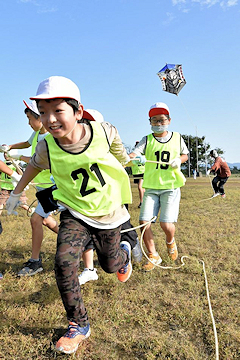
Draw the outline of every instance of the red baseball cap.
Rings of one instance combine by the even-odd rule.
[[[169,110],[168,106],[164,103],[160,102],[158,102],[156,103],[150,107],[149,114],[149,116],[150,118],[156,115],[162,115],[160,114],[169,115]]]

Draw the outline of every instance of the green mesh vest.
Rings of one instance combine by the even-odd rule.
[[[47,170],[42,170],[33,180],[33,182],[37,184],[36,186],[43,188],[48,188],[52,186],[53,185],[50,179],[51,174],[49,169],[45,169]],[[37,145],[38,139],[39,131],[37,131],[33,139],[32,144],[31,154],[32,156],[35,152],[35,149]]]
[[[159,189],[173,189],[178,188],[184,185],[186,180],[183,174],[180,169],[172,169],[172,167],[168,165],[161,164],[151,163],[146,162],[144,175],[143,186],[144,188]],[[158,142],[152,134],[147,135],[147,141],[145,153],[145,156],[147,160],[164,162],[168,163],[176,157],[180,157],[181,143],[181,136],[179,133],[173,132],[171,137],[167,143],[163,143]]]
[[[145,165],[139,164],[140,165],[134,164],[133,165],[131,168],[132,168],[132,174],[134,175],[143,174],[145,170]]]
[[[109,152],[109,145],[104,131],[100,123],[92,121],[90,125],[91,129],[91,138],[89,144],[84,150],[77,154],[70,153],[65,151],[58,145],[56,140],[50,134],[45,137],[48,148],[50,164],[50,171],[53,176],[58,189],[53,192],[54,199],[58,200],[86,216],[90,217],[107,215],[123,204],[131,203],[132,199],[129,179],[126,172],[118,160]]]
[[[14,187],[11,181],[11,177],[3,172],[1,172],[1,186],[0,186],[2,189],[9,190],[13,190],[14,188]],[[8,167],[14,171],[16,171],[16,167],[15,169],[14,165],[10,164],[11,165],[7,165]],[[6,165],[6,160],[5,163]]]

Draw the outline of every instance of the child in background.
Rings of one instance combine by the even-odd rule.
[[[13,187],[14,189],[15,187],[20,179],[21,179],[21,175],[9,167],[2,161],[0,159],[0,170],[1,174],[5,174],[9,180],[11,179]],[[2,191],[1,190],[0,197],[0,205],[2,205],[5,200],[5,195],[2,195]],[[3,230],[1,220],[0,223],[0,234],[2,234]],[[0,274],[0,280],[4,279],[3,278],[3,274],[1,272]],[[0,152],[2,152],[2,146],[0,146]],[[1,208],[2,210],[2,207]]]
[[[98,279],[97,269],[94,266],[94,242],[91,240],[86,246],[82,256],[84,264],[84,268],[83,272],[78,276],[80,285],[82,285],[89,281],[99,280]],[[131,247],[133,260],[140,263],[142,257],[142,253],[137,234],[135,230],[124,232],[121,236],[121,241],[128,241]],[[103,115],[99,111],[92,109],[85,109],[84,112],[84,119],[80,121],[83,122],[88,123],[88,121],[96,121],[102,124],[103,128],[105,127],[109,127],[109,123],[105,123]],[[126,223],[122,224],[122,230],[129,229],[133,228],[129,219]],[[128,208],[126,203],[125,207],[126,206]]]
[[[51,230],[56,233],[58,232],[58,222],[52,217],[50,212],[46,213],[43,209],[41,204],[38,202],[37,206],[30,220],[32,231],[32,251],[31,258],[25,263],[23,268],[18,272],[18,276],[32,276],[43,270],[42,261],[40,254],[41,245],[43,240],[43,225],[47,226]],[[29,121],[29,125],[33,130],[31,137],[27,141],[9,145],[5,145],[4,150],[19,149],[24,149],[32,146],[31,153],[34,154],[38,142],[44,139],[47,134],[48,134],[41,121],[39,113],[35,102],[28,104],[24,101],[26,107],[24,111]],[[49,169],[44,171],[33,179],[36,184],[37,192],[41,191],[52,186]],[[29,163],[31,157],[22,155],[12,155],[13,159],[22,161]]]
[[[7,164],[0,160],[0,165],[1,181],[0,185],[8,184],[13,189],[15,188],[19,180],[21,179],[21,175],[17,173],[14,169],[7,166]],[[5,188],[1,188],[0,197],[0,215],[2,212],[2,210],[6,202],[10,195],[11,191],[6,193],[6,192]],[[3,229],[2,230],[2,226],[0,223],[0,234],[2,233]],[[0,152],[3,152],[2,146],[0,146]]]
[[[145,168],[145,165],[138,163],[140,164],[133,164],[132,167],[132,172],[135,184],[138,184],[138,189],[140,202],[138,206],[138,208],[140,208],[142,204],[144,192],[145,191],[143,187],[142,188],[144,172]],[[139,142],[140,141],[136,141],[135,146],[136,147]],[[133,151],[134,153],[134,150]]]
[[[0,186],[1,190],[0,197],[0,216],[3,208],[6,203],[6,202],[9,197],[11,192],[14,188],[14,186],[11,181],[11,177],[9,177],[6,173],[2,172],[1,173],[1,181]],[[18,170],[12,162],[10,158],[4,152],[5,163],[9,168],[16,172],[21,176],[22,172],[22,170],[20,174],[20,167]],[[27,200],[28,200],[24,191],[22,195],[20,198],[21,208],[22,208],[30,213],[31,213],[32,209],[29,209],[29,207],[27,204]],[[13,150],[8,152],[9,156],[13,156],[17,154],[17,150]]]
[[[149,117],[152,133],[144,137],[139,143],[130,155],[132,162],[145,164],[145,168],[143,184],[145,191],[139,218],[140,224],[144,224],[151,220],[154,216],[158,216],[159,211],[161,207],[160,218],[160,225],[166,236],[166,243],[169,257],[173,260],[177,260],[178,254],[177,247],[174,236],[175,232],[175,227],[174,222],[177,222],[179,210],[180,196],[180,187],[185,184],[185,178],[180,169],[181,163],[188,161],[188,150],[184,141],[179,133],[167,131],[171,121],[168,105],[159,102],[150,107],[149,113]],[[143,239],[148,251],[148,256],[150,260],[144,266],[144,271],[150,271],[154,269],[155,265],[160,264],[162,260],[155,247],[152,230],[151,231],[151,224],[147,226]]]
[[[75,83],[65,77],[53,76],[40,83],[36,95],[30,99],[36,100],[43,124],[50,134],[37,144],[35,153],[26,169],[20,182],[8,200],[7,205],[10,214],[16,206],[22,190],[43,168],[50,168],[57,187],[53,192],[53,198],[62,206],[55,261],[55,274],[57,283],[67,315],[69,323],[68,332],[57,341],[56,350],[68,354],[75,352],[82,341],[90,336],[90,327],[86,309],[82,300],[78,276],[79,263],[86,245],[92,238],[94,243],[100,264],[104,271],[110,273],[117,272],[118,281],[125,282],[129,279],[132,271],[131,260],[131,248],[128,242],[121,242],[120,230],[123,223],[131,217],[123,204],[131,202],[131,190],[128,176],[122,165],[129,161],[129,157],[126,152],[116,129],[109,124],[106,132],[100,123],[92,121],[86,124],[80,122],[84,115],[83,106],[80,101],[80,92]],[[110,152],[115,148],[114,155]]]
[[[214,163],[212,167],[207,171],[208,176],[211,172],[216,173],[216,176],[213,178],[212,183],[214,193],[212,197],[217,197],[215,196],[221,195],[222,199],[226,197],[224,189],[224,186],[228,179],[231,174],[231,172],[229,166],[228,166],[226,161],[219,156],[216,150],[211,150],[210,152],[210,156],[214,159]]]

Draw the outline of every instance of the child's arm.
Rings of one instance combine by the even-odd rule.
[[[187,154],[183,154],[180,156],[181,162],[182,163],[183,163],[187,161],[188,159],[188,155]]]
[[[0,160],[0,171],[3,172],[9,176],[11,176],[13,174],[13,170],[8,167],[4,162]]]
[[[12,214],[14,210],[18,205],[21,194],[24,189],[28,184],[40,171],[29,164],[26,169],[24,173],[16,187],[14,191],[12,191],[10,196],[8,200],[7,199],[6,207],[8,214]]]
[[[40,171],[40,170],[35,168],[29,164],[28,165],[24,173],[23,174],[21,179],[13,192],[15,195],[20,194],[29,183]]]
[[[21,178],[21,174],[19,174],[15,171],[14,171],[10,168],[3,162],[0,159],[0,171],[3,172],[12,178],[12,182],[14,186],[16,186],[18,182]]]
[[[31,157],[29,156],[22,155],[16,154],[18,155],[12,154],[12,155],[8,153],[7,152],[7,156],[12,159],[17,160],[23,161],[27,163],[29,163],[31,159]]]
[[[14,149],[23,149],[28,148],[32,145],[27,141],[23,142],[21,142],[10,145],[9,146],[9,150]]]
[[[10,145],[5,144],[1,145],[0,146],[0,152],[6,152],[12,149],[23,149],[28,148],[32,145],[27,141],[23,142],[22,142]]]

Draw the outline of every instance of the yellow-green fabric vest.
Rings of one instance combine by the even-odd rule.
[[[146,188],[155,189],[173,189],[178,188],[184,185],[186,180],[183,174],[180,169],[172,169],[172,167],[168,165],[153,163],[146,162],[145,167],[144,178],[142,187]],[[156,140],[153,134],[149,134],[147,137],[147,141],[145,153],[145,156],[147,160],[164,162],[168,163],[172,161],[175,157],[180,157],[181,143],[181,136],[178,132],[173,132],[171,137],[167,143],[161,143]]]
[[[117,209],[120,205],[131,203],[132,199],[130,184],[128,176],[125,170],[120,163],[109,151],[109,145],[104,131],[100,123],[95,122],[91,122],[91,138],[87,147],[81,152],[76,154],[67,152],[60,147],[55,139],[50,134],[45,137],[45,141],[47,142],[50,167],[50,171],[53,176],[58,189],[53,191],[53,197],[82,214],[89,217],[106,215]]]
[[[134,164],[133,163],[132,170],[132,174],[134,175],[143,174],[145,170],[145,165],[139,164],[140,165]]]
[[[37,183],[36,187],[47,188],[48,188],[52,186],[53,185],[50,179],[51,174],[49,169],[45,169],[47,170],[43,170],[33,179],[34,183]],[[37,131],[33,139],[32,144],[31,155],[33,155],[35,153],[35,149],[37,145],[38,141],[38,136],[40,131]]]
[[[11,177],[3,172],[1,172],[1,188],[7,190],[13,190],[14,188],[14,187],[11,181]],[[8,167],[14,171],[16,171],[16,167],[15,169],[14,165],[10,164],[11,165],[7,165]],[[6,160],[5,163],[6,164],[7,164]]]

